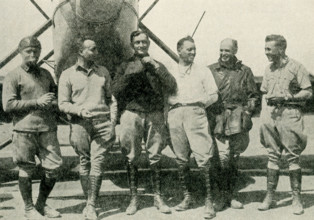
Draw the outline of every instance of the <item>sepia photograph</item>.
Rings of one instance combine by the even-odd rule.
[[[77,0],[0,0],[0,31],[1,46],[0,59],[0,220],[43,220],[48,219],[81,220],[197,220],[202,219],[233,220],[284,220],[313,219],[314,213],[314,34],[314,1],[310,0]]]

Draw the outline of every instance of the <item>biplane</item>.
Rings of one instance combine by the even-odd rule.
[[[124,59],[130,56],[132,53],[129,42],[129,36],[132,31],[137,29],[141,29],[147,33],[152,41],[156,43],[159,47],[175,61],[178,62],[178,55],[173,51],[156,35],[142,22],[159,1],[155,0],[147,10],[139,16],[138,8],[139,0],[96,0],[92,1],[84,0],[61,0],[56,8],[51,18],[42,10],[35,0],[29,0],[46,19],[45,23],[31,35],[38,37],[50,28],[53,30],[53,49],[48,53],[39,61],[39,65],[46,64],[50,66],[54,69],[54,74],[57,81],[62,71],[75,63],[76,44],[76,40],[81,37],[93,38],[99,46],[100,56],[99,54],[98,62],[106,67],[113,72],[114,67]],[[18,53],[18,50],[16,47],[12,52],[0,61],[0,69],[10,62]],[[10,115],[4,113],[1,105],[0,111],[1,115],[0,120],[6,122],[10,121]],[[314,101],[312,98],[305,107],[305,112],[313,111],[314,107]],[[256,77],[255,79],[258,85],[262,82],[262,77]],[[1,144],[0,148],[7,145],[10,141],[9,140]],[[1,92],[2,90],[2,79],[0,78]],[[53,55],[55,60],[49,60]],[[194,34],[197,29],[197,24]]]

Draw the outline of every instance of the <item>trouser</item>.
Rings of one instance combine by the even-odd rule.
[[[32,174],[36,166],[35,157],[36,155],[38,157],[45,172],[41,180],[38,198],[36,204],[36,208],[40,209],[45,206],[47,199],[55,184],[58,174],[58,170],[62,164],[62,159],[56,131],[46,132],[28,132],[14,131],[13,136],[13,159],[19,168],[19,187],[24,203],[26,212],[33,209],[32,190]]]
[[[102,174],[105,160],[105,156],[113,145],[114,143],[114,138],[111,133],[112,129],[112,125],[108,118],[108,120],[81,120],[77,123],[71,124],[70,131],[70,142],[76,152],[79,156],[80,164],[80,175],[83,176],[88,175],[99,176]]]
[[[185,167],[189,160],[191,152],[193,154],[199,167],[201,168],[206,166],[208,162],[213,156],[213,142],[211,137],[209,133],[209,129],[208,120],[204,108],[196,106],[183,106],[185,107],[180,107],[170,110],[168,114],[168,123],[171,139],[173,150],[176,156],[176,160],[179,166]]]
[[[136,164],[142,151],[142,147],[141,146],[143,137],[145,142],[145,148],[148,154],[150,165],[158,163],[161,157],[161,152],[165,146],[165,128],[164,117],[163,112],[152,112],[148,113],[136,112],[125,110],[121,117],[120,122],[121,129],[120,132],[120,142],[122,149],[122,153],[126,156],[129,163]]]
[[[36,166],[35,156],[37,156],[41,163],[41,165],[45,172],[45,175],[49,178],[56,178],[58,169],[62,166],[62,158],[56,131],[46,132],[30,132],[14,131],[12,140],[13,148],[13,161],[18,165],[20,172],[20,176],[26,177],[30,176]]]
[[[235,135],[228,136],[223,140],[216,140],[219,152],[219,156],[222,168],[227,168],[231,158],[229,157],[233,157],[238,158],[240,154],[244,152],[247,148],[250,140],[248,132],[242,132],[244,133],[233,134]]]
[[[287,106],[278,107],[274,107],[266,106],[266,108],[262,110],[261,116],[262,124],[260,128],[260,140],[262,145],[267,149],[268,153],[268,168],[278,170],[279,168],[278,163],[284,149],[286,154],[289,165],[289,170],[295,170],[300,169],[299,160],[300,155],[306,147],[307,141],[307,137],[304,133],[303,117],[299,108],[285,107]]]

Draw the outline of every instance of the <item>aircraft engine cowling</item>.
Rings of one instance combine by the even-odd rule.
[[[111,72],[117,64],[118,64],[124,59],[132,55],[132,49],[130,46],[130,35],[132,31],[137,30],[138,26],[138,0],[64,0],[57,6],[53,16],[53,41],[55,65],[55,75],[58,80],[63,70],[71,66],[76,62],[77,52],[78,51],[77,44],[79,38],[87,38],[95,40],[98,46],[99,56],[96,62],[107,67]]]

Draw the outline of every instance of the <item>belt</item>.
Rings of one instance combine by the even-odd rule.
[[[93,123],[94,124],[104,123],[102,122],[106,121],[110,120],[110,114],[108,114],[98,115],[91,119],[83,119],[82,117],[75,115],[71,115],[69,114],[68,113],[67,118],[70,122],[74,124],[79,123],[83,121],[88,121]]]
[[[172,104],[169,108],[169,111],[175,109],[175,108],[184,107],[192,107],[190,106],[194,107],[192,106],[203,108],[205,108],[205,105],[203,103],[199,102],[194,102],[196,103],[177,103],[173,105]]]
[[[302,103],[292,102],[284,102],[282,103],[267,103],[268,106],[281,107],[286,107],[297,108],[302,107]]]

